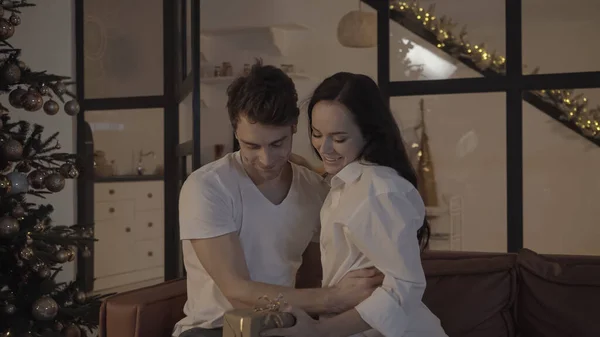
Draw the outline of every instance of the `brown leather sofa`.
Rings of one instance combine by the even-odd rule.
[[[512,336],[535,337],[600,337],[600,257],[541,255],[526,249],[517,254],[455,252],[428,252],[423,255],[423,265],[429,282],[423,301],[440,318],[449,337],[499,337]],[[182,316],[182,308],[186,299],[186,289],[185,280],[177,280],[142,289],[115,295],[106,300],[101,310],[100,321],[100,337],[166,337],[171,335],[172,327]],[[299,277],[314,277],[315,275],[299,275]]]

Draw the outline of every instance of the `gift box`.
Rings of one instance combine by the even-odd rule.
[[[243,309],[236,309],[226,312],[223,319],[223,337],[259,337],[262,331],[275,328],[283,328],[292,327],[295,323],[295,318],[292,314],[280,311],[280,300],[270,301],[267,304],[253,308]]]

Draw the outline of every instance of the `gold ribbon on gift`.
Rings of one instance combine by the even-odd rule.
[[[281,315],[281,310],[283,305],[287,304],[287,302],[283,300],[283,295],[279,294],[275,299],[271,299],[266,295],[261,296],[258,300],[259,302],[261,301],[266,302],[261,305],[260,303],[255,305],[254,310],[256,312],[266,312],[267,314],[265,315],[263,324],[267,327],[271,321],[275,323],[275,327],[280,328],[286,326],[287,321],[283,319],[287,316]]]
[[[258,299],[258,303],[252,308],[246,308],[236,309],[229,311],[224,315],[223,332],[223,337],[258,337],[261,331],[276,328],[284,328],[293,326],[295,323],[295,317],[290,313],[282,312],[283,305],[287,304],[283,299],[283,297],[280,293],[276,298],[272,299],[266,296],[262,296]]]

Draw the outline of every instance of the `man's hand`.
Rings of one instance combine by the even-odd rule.
[[[382,285],[384,275],[377,269],[373,267],[348,272],[339,283],[334,286],[334,293],[333,308],[336,313],[341,313],[353,308],[365,299],[370,296],[375,289]]]

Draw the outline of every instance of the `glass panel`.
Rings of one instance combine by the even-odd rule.
[[[100,98],[157,95],[163,95],[163,0],[130,0],[126,1],[118,0],[85,0],[84,42],[85,74],[85,98]]]
[[[208,97],[211,101],[202,100],[201,104],[200,113],[201,126],[200,127],[200,143],[201,165],[211,162],[232,151],[233,147],[233,132],[225,106],[226,96],[210,90],[216,88],[205,88],[202,92],[201,97]]]
[[[411,1],[390,1],[390,81],[425,80],[480,77],[485,72],[504,73],[505,42],[505,4],[503,0],[488,1],[472,0],[464,0],[457,3],[453,1],[441,1],[423,0],[416,4]]]
[[[96,155],[96,176],[109,176],[138,175],[139,170],[145,175],[162,174],[164,153],[163,148],[164,135],[163,124],[163,109],[138,109],[130,110],[86,111],[85,116],[86,121],[90,124],[93,134],[95,152],[102,150],[103,154]]]
[[[426,203],[432,231],[430,250],[453,250],[505,252],[507,243],[506,232],[506,213],[505,94],[501,93],[478,94],[436,95],[420,97],[392,97],[391,106],[397,120],[413,162],[421,178],[420,188],[422,196]],[[422,131],[423,120],[427,137],[425,142]],[[423,111],[421,107],[421,99],[423,99]]]
[[[553,73],[599,71],[600,48],[589,47],[597,38],[600,27],[598,16],[600,12],[600,2],[592,0],[573,0],[568,2],[557,0],[530,0],[521,2],[523,11],[522,20],[523,62],[528,66],[524,73],[530,73],[539,66],[539,73]]]
[[[600,246],[597,241],[600,237],[598,197],[600,186],[598,171],[600,160],[598,145],[600,141],[600,113],[598,106],[600,99],[600,89],[577,89],[568,95],[563,91],[553,91],[554,96],[560,95],[563,99],[570,97],[563,108],[570,107],[564,111],[581,111],[584,123],[593,127],[586,130],[591,136],[593,131],[598,133],[596,144],[566,127],[543,111],[524,101],[523,109],[524,137],[523,141],[524,173],[524,246],[539,253],[552,254],[600,255]],[[583,94],[589,103],[587,109],[588,115],[583,110],[583,106],[575,108],[578,103],[583,103],[583,98],[573,99],[577,94]]]

